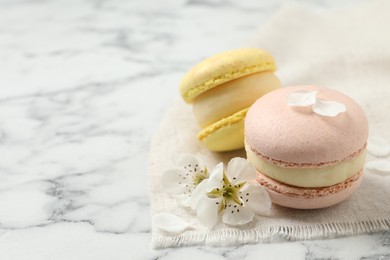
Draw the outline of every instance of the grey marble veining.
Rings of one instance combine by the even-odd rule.
[[[192,0],[148,1],[112,1],[96,0],[20,1],[0,0],[0,145],[0,259],[239,259],[390,259],[390,233],[385,233],[319,241],[309,241],[251,245],[223,248],[197,247],[157,250],[152,250],[150,243],[150,221],[147,176],[148,149],[151,136],[158,126],[165,111],[178,95],[177,86],[184,72],[199,60],[217,52],[242,46],[285,2],[280,0],[263,2],[255,1]],[[357,3],[353,0],[336,3],[328,1],[301,1],[293,2],[323,12],[340,8],[347,8]]]

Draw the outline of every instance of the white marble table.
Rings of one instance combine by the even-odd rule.
[[[0,4],[0,145],[0,259],[266,259],[390,259],[390,233],[385,233],[319,241],[310,241],[249,245],[226,248],[196,247],[159,250],[151,250],[147,168],[149,142],[165,111],[178,95],[177,86],[183,73],[200,59],[217,52],[241,46],[283,4],[283,0],[267,1],[181,0],[163,1],[116,1],[94,0],[23,1],[3,0]],[[296,1],[306,6],[323,12],[352,6],[356,1],[341,1],[337,4],[319,0],[315,1]]]

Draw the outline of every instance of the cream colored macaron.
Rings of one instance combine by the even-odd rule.
[[[193,111],[197,122],[202,129],[197,138],[209,149],[213,151],[226,151],[244,148],[244,120],[248,109],[257,99],[267,93],[280,87],[280,80],[272,73],[276,70],[276,65],[272,56],[263,50],[251,48],[246,48],[229,51],[215,55],[201,62],[191,69],[184,77],[179,88],[181,95],[186,102],[193,104]]]

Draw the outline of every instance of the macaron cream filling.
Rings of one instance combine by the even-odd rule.
[[[283,183],[299,187],[305,187],[309,188],[316,187],[325,187],[334,185],[340,183],[353,176],[362,169],[363,169],[365,161],[366,150],[364,149],[358,154],[350,158],[344,160],[337,164],[328,167],[316,168],[284,168],[266,161],[260,157],[245,143],[248,161],[249,160],[255,167],[258,171],[267,176]]]
[[[250,107],[258,98],[271,91],[280,87],[281,84],[278,78],[271,72],[265,72],[248,75],[232,81],[227,82],[208,91],[202,94],[195,99],[193,105],[193,111],[196,119],[199,125],[204,128],[216,122],[221,119],[229,116],[243,109]]]

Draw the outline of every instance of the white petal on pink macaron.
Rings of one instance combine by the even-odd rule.
[[[327,100],[317,99],[317,100],[313,105],[313,111],[318,114],[323,116],[334,117],[341,113],[345,112],[347,107],[343,104],[339,102]]]
[[[377,172],[378,173],[387,175],[390,174],[390,162],[389,160],[385,160],[381,159],[383,160],[377,160],[368,162],[365,164],[365,168],[373,172]]]
[[[238,157],[234,157],[236,158],[231,159],[229,163],[228,164],[226,174],[228,178],[232,185],[246,181],[255,179],[256,177],[256,171],[255,169],[246,159]]]
[[[295,106],[302,107],[312,105],[316,102],[316,97],[317,91],[295,91],[297,92],[289,93],[287,96],[287,102],[289,106]]]
[[[368,140],[368,142],[367,151],[371,154],[375,156],[381,157],[385,157],[389,155],[390,153],[390,145],[388,141],[383,138],[379,136],[370,136]]]
[[[159,213],[154,215],[152,220],[154,225],[159,228],[159,229],[167,232],[173,234],[178,234],[182,232],[189,227],[190,227],[190,224],[181,218],[173,214],[167,213]]]

